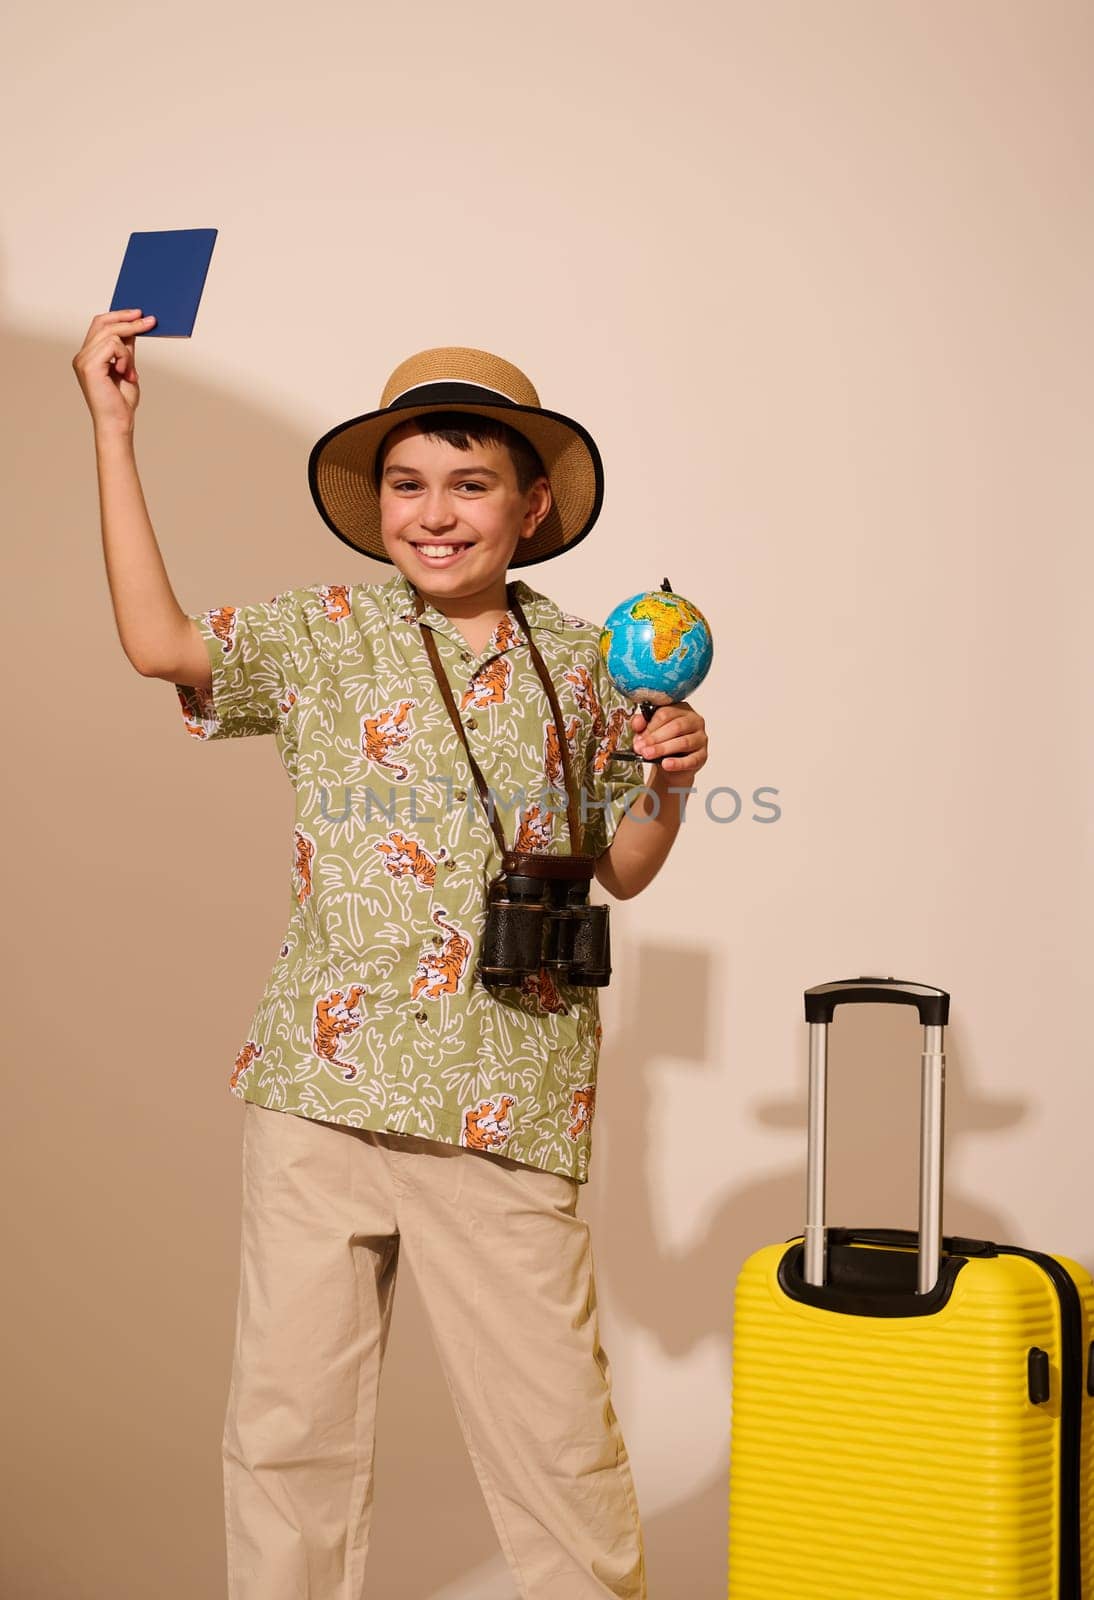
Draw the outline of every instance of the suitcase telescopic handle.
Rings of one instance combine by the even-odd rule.
[[[827,1129],[827,1032],[836,1006],[842,1004],[894,1003],[915,1006],[924,1029],[921,1059],[921,1104],[917,1292],[928,1293],[937,1281],[941,1263],[945,1080],[944,1028],[948,1021],[949,994],[941,989],[891,978],[865,976],[816,986],[805,992],[805,1012],[810,1040],[806,1226],[804,1237],[804,1274],[807,1284],[824,1285],[827,1268],[826,1210]]]
[[[890,977],[864,977],[821,984],[805,992],[805,1015],[808,1022],[832,1022],[835,1007],[842,1004],[864,1004],[887,1003],[916,1006],[922,1025],[944,1026],[948,1022],[949,994],[943,990],[922,984],[907,982]]]

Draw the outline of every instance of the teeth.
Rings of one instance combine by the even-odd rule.
[[[455,553],[464,546],[457,545],[433,545],[429,546],[418,546],[419,552],[428,556],[446,557]]]

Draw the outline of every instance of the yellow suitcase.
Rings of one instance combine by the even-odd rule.
[[[889,978],[859,978],[806,991],[806,1020],[811,1024],[806,1229],[800,1238],[756,1251],[739,1273],[735,1295],[729,1534],[729,1600],[1094,1600],[1094,1419],[1086,1402],[1094,1392],[1094,1279],[1068,1258],[941,1234],[946,992]],[[836,1004],[881,1002],[914,1005],[923,1025],[919,1231],[827,1229],[824,1214],[828,1026]]]

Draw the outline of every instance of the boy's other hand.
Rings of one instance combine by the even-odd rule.
[[[631,717],[634,751],[646,761],[663,756],[662,769],[671,772],[696,772],[705,764],[709,750],[704,720],[685,700],[675,704],[657,707],[648,725],[641,711],[637,709]]]
[[[96,429],[130,431],[140,396],[133,346],[136,335],[149,329],[157,319],[152,315],[142,316],[138,308],[100,313],[93,318],[81,347],[73,359],[72,364]]]

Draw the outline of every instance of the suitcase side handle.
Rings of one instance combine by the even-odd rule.
[[[809,1026],[809,1079],[806,1221],[804,1232],[804,1279],[818,1288],[825,1284],[827,1267],[826,1194],[827,1138],[827,1050],[831,1010],[839,1003],[901,1003],[915,1006],[924,1022],[921,1061],[921,1101],[917,1293],[928,1294],[937,1282],[941,1265],[945,1082],[944,1025],[948,1017],[949,995],[943,990],[891,979],[869,977],[821,985],[805,992],[806,1015]],[[811,998],[819,1014],[811,1016]]]
[[[842,1004],[864,1004],[887,1003],[910,1005],[916,1007],[922,1026],[945,1026],[948,1022],[950,995],[942,989],[888,977],[861,976],[855,979],[841,980],[816,986],[805,991],[805,1017],[809,1023],[828,1023],[832,1021],[835,1007]]]

